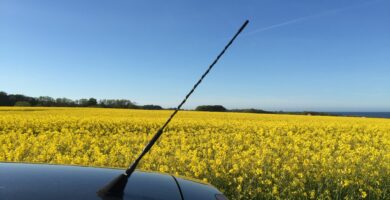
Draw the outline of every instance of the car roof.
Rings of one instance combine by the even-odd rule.
[[[21,199],[38,199],[42,200],[49,199],[55,199],[59,200],[66,199],[81,199],[90,200],[101,199],[95,192],[114,178],[123,172],[123,170],[115,169],[71,166],[36,164],[4,163],[0,163],[0,199],[18,200]],[[176,182],[172,176],[164,174],[140,171],[136,171],[129,179],[124,194],[123,199],[135,199],[150,200],[155,199],[178,200],[182,199],[181,195]]]
[[[124,171],[123,169],[102,168],[43,164],[15,163],[4,163],[0,162],[0,199],[3,200],[40,199],[40,200],[53,199],[61,200],[70,199],[97,200],[95,199],[114,200],[119,198],[101,198],[95,193],[98,190]],[[215,194],[222,194],[217,189],[210,185],[199,181],[182,177],[176,177],[166,174],[136,170],[130,177],[121,200],[135,199],[144,200],[183,200],[216,199]]]

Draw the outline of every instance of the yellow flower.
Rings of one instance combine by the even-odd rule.
[[[315,191],[313,190],[311,191],[310,192],[310,199],[314,199],[315,197]]]
[[[360,189],[359,190],[361,194],[361,196],[363,199],[367,197],[367,194],[364,190]]]
[[[272,189],[272,193],[273,195],[277,195],[278,193],[278,186],[274,185]]]
[[[386,184],[390,173],[390,124],[388,119],[336,117],[260,114],[191,112],[181,111],[164,132],[163,136],[143,159],[139,165],[139,169],[170,173],[177,175],[199,178],[216,186],[231,199],[330,199],[336,196],[342,199],[359,198],[385,199],[388,189]],[[171,112],[166,110],[156,111],[121,109],[77,108],[26,108],[0,107],[0,161],[33,162],[126,168],[141,151]],[[363,188],[356,192],[355,187]],[[322,188],[318,191],[312,188]]]

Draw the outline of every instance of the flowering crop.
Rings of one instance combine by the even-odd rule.
[[[196,178],[211,183],[232,199],[390,199],[390,119],[280,115],[263,114],[217,113],[183,111],[174,119],[160,139],[139,165],[139,169],[157,171]],[[49,163],[126,168],[141,151],[144,146],[172,111],[156,111],[86,108],[20,108],[2,107],[0,111],[0,161]]]

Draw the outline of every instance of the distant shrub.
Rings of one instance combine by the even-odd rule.
[[[29,102],[25,101],[17,101],[14,105],[14,106],[25,107],[30,107],[31,105]]]
[[[221,105],[203,105],[196,107],[196,109],[194,110],[199,111],[205,111],[220,112],[225,112],[227,109]]]
[[[248,109],[233,109],[229,111],[233,112],[237,112],[250,113],[274,113],[272,112],[259,109],[250,108]]]
[[[150,110],[160,110],[163,108],[161,106],[157,105],[144,105],[140,107],[141,109]]]

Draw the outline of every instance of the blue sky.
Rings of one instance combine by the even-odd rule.
[[[185,108],[192,108],[200,104],[221,104],[229,108],[251,107],[272,110],[298,111],[303,110],[330,111],[390,111],[390,4],[388,0],[307,0],[293,1],[289,0],[215,1],[206,0],[188,1],[149,1],[145,0],[129,1],[125,0],[109,1],[52,1],[38,1],[0,0],[0,90],[10,93],[20,93],[32,96],[68,97],[74,99],[86,97],[131,99],[139,104],[158,104],[168,108],[176,106],[231,37],[246,19],[251,20],[249,25],[186,104]]]

